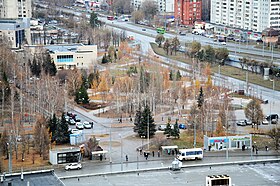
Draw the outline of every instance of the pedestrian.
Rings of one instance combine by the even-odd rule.
[[[140,155],[142,155],[142,148],[140,148],[140,149],[139,152],[140,150]]]
[[[267,152],[268,150],[268,146],[266,144],[265,148]]]
[[[172,150],[172,154],[174,157],[174,150]]]
[[[160,151],[158,149],[158,157],[160,157]]]
[[[211,151],[211,145],[209,145],[208,148],[209,151]]]
[[[175,154],[177,155],[178,154],[178,150],[176,148],[175,150]]]
[[[168,155],[170,155],[170,149],[168,149]]]
[[[154,151],[152,151],[152,155],[154,158]]]
[[[128,161],[128,155],[126,155],[126,161]]]
[[[256,146],[255,150],[256,148],[256,154],[258,154],[258,148]]]
[[[255,147],[256,146],[252,145],[252,151],[254,152]]]
[[[103,157],[101,153],[100,156],[100,161],[102,161]]]

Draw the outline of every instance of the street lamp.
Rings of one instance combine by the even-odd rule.
[[[119,135],[121,143],[121,171],[123,171],[123,153],[122,140],[122,136],[120,133]]]
[[[226,123],[226,126],[223,126],[224,129],[226,129],[226,158],[227,160],[229,155],[228,148],[229,144],[228,135],[228,128]]]

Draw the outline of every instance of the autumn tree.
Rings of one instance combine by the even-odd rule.
[[[135,10],[137,11],[132,12],[132,18],[134,21],[134,23],[138,23],[142,20],[144,19],[144,15],[143,11],[139,10]]]
[[[94,137],[96,136],[92,136],[92,138],[91,136],[87,142],[86,141],[85,148],[87,155],[89,155],[89,159],[92,160],[92,152],[96,150],[98,146],[98,142],[96,138]]]
[[[205,55],[204,58],[205,60],[211,63],[215,60],[215,49],[210,45],[208,45],[204,47],[204,52],[205,50],[204,55]]]
[[[144,14],[146,19],[148,20],[152,20],[153,18],[156,14],[158,9],[157,7],[158,7],[155,1],[151,0],[146,0],[142,2],[141,9],[142,10]]]
[[[273,138],[273,142],[276,150],[280,149],[279,148],[280,140],[280,128],[278,127],[279,128],[274,128],[270,130],[267,134],[272,140]]]
[[[190,49],[190,53],[191,57],[195,57],[195,56],[201,49],[201,44],[199,42],[195,41],[194,40],[191,44]]]
[[[169,55],[170,45],[171,47],[170,40],[168,39],[166,39],[164,43],[163,49],[165,50],[167,55]]]
[[[109,85],[107,81],[106,75],[104,73],[101,77],[100,83],[98,87],[99,93],[100,91],[102,96],[102,100],[104,103],[108,90],[109,92]]]
[[[173,52],[174,50],[175,54],[176,56],[176,53],[180,45],[180,41],[179,41],[178,37],[174,37],[171,42],[171,47]]]
[[[158,34],[155,39],[156,44],[157,43],[159,48],[161,48],[162,43],[164,42],[165,38],[162,34]]]
[[[47,153],[49,149],[50,140],[49,139],[49,134],[47,129],[45,125],[46,123],[46,119],[42,117],[37,120],[34,131],[34,135],[35,147],[36,151],[40,154],[40,158],[43,154],[43,159],[46,159],[47,157]]]
[[[76,93],[80,88],[82,84],[82,75],[80,70],[76,68],[72,70],[68,73],[67,78],[68,94],[72,96],[74,96]]]
[[[244,110],[246,118],[250,119],[254,125],[255,124],[257,127],[258,130],[258,125],[260,124],[263,119],[264,116],[263,113],[260,103],[261,102],[257,100],[258,99],[255,99],[255,98],[251,100],[247,105]],[[252,126],[253,128],[253,125]]]
[[[219,59],[219,63],[221,64],[224,64],[225,59],[227,59],[229,54],[229,52],[227,48],[217,48],[215,52],[215,56],[218,61]]]

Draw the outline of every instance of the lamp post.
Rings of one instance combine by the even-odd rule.
[[[2,85],[2,103],[1,112],[2,110],[1,115],[2,127],[4,124],[4,103],[5,95],[4,82],[0,81],[0,82]]]
[[[123,153],[122,140],[122,136],[123,135],[119,134],[121,145],[121,171],[123,171]]]
[[[228,147],[229,146],[229,140],[228,140],[228,127],[227,124],[226,125],[225,127],[223,126],[224,129],[226,129],[226,159],[228,159],[229,156]],[[226,122],[227,123],[227,122]]]

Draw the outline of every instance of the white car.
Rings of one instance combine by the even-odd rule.
[[[76,124],[76,128],[80,130],[83,130],[84,129],[84,125],[80,122],[77,122]]]
[[[246,122],[243,120],[239,121],[236,123],[238,126],[246,126]]]
[[[76,129],[71,129],[71,133],[74,134],[80,133],[80,130]]]
[[[75,125],[76,123],[74,119],[69,119],[69,124],[71,125]]]
[[[226,42],[221,42],[221,45],[226,45]]]
[[[83,125],[85,129],[91,129],[91,125],[88,121],[84,121],[86,122],[83,122]]]
[[[65,166],[65,170],[73,170],[78,169],[78,170],[82,168],[82,165],[79,163],[71,163]]]

